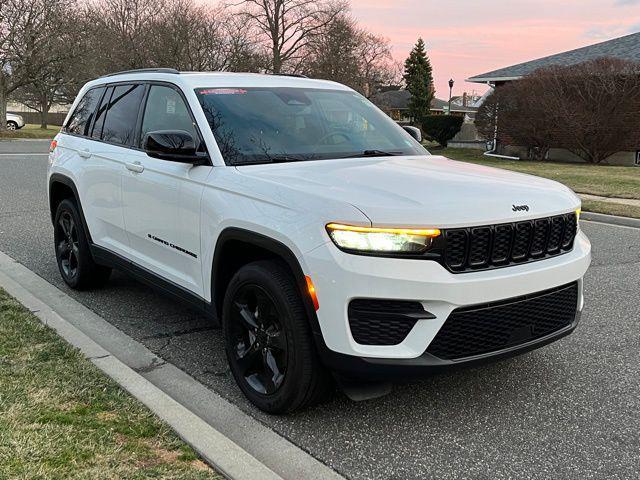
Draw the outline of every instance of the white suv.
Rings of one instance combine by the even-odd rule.
[[[354,382],[381,381],[523,352],[556,340],[575,329],[583,305],[582,279],[590,263],[590,243],[578,227],[580,200],[566,187],[553,181],[429,155],[419,142],[419,132],[403,129],[355,91],[333,82],[287,76],[220,73],[187,73],[166,69],[122,72],[94,80],[82,88],[60,134],[52,141],[48,182],[57,260],[64,281],[73,288],[86,288],[106,282],[112,267],[123,270],[204,312],[223,329],[231,372],[248,399],[266,412],[289,412],[316,401],[329,392],[335,378],[350,391]]]

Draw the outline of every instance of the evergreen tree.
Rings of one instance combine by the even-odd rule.
[[[411,98],[409,102],[409,114],[418,124],[422,123],[422,119],[430,114],[430,106],[435,94],[433,83],[432,69],[429,58],[426,53],[425,44],[421,37],[419,38],[415,46],[408,57],[405,62],[405,68],[404,77],[406,88],[411,94]]]

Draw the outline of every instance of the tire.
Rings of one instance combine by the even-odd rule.
[[[227,356],[231,371],[238,385],[246,397],[260,410],[273,414],[289,413],[322,401],[331,394],[332,381],[331,376],[321,364],[315,348],[305,308],[294,278],[284,264],[279,261],[258,261],[244,266],[234,275],[227,288],[224,299],[222,320]]]
[[[14,131],[18,129],[18,126],[16,122],[12,121],[8,121],[6,126],[7,130],[9,130]]]
[[[58,267],[63,279],[68,286],[74,289],[81,290],[104,285],[110,276],[111,269],[95,263],[91,254],[86,234],[75,202],[70,199],[65,199],[57,206],[54,225],[54,245]]]

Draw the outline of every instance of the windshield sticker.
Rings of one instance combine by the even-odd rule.
[[[207,89],[199,90],[199,95],[229,95],[246,94],[247,90],[243,89],[229,88],[214,88],[212,89]]]

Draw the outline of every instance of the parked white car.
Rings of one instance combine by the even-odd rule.
[[[25,126],[25,122],[22,116],[16,114],[8,113],[7,112],[6,117],[7,122],[6,126],[8,130],[17,130],[22,128]]]
[[[520,353],[559,339],[575,330],[583,305],[583,277],[590,263],[590,243],[578,225],[580,201],[570,189],[554,181],[429,155],[419,142],[419,132],[404,130],[362,96],[338,83],[286,76],[220,73],[186,73],[164,69],[124,72],[94,80],[83,87],[51,149],[48,175],[49,197],[57,260],[63,280],[73,288],[88,288],[104,283],[115,266],[204,312],[223,328],[230,369],[243,393],[260,409],[274,413],[293,411],[320,400],[330,389],[334,378],[350,392],[356,382],[393,379]]]

